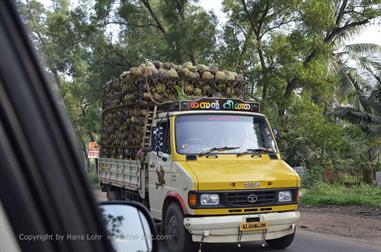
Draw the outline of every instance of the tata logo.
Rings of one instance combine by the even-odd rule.
[[[245,188],[250,189],[256,188],[260,187],[260,182],[245,182],[244,185]]]
[[[255,203],[256,202],[258,198],[257,195],[253,194],[251,194],[247,197],[247,201],[250,203]]]

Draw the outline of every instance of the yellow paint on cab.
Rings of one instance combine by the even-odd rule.
[[[193,190],[206,190],[204,191],[225,190],[266,189],[283,188],[300,188],[300,179],[297,173],[285,162],[281,158],[279,154],[277,154],[278,159],[271,159],[266,153],[260,156],[244,155],[238,156],[235,154],[221,154],[209,157],[205,156],[199,157],[193,161],[187,161],[186,156],[176,152],[175,131],[175,116],[170,116],[171,132],[171,152],[172,160],[178,162],[191,175],[194,182],[194,186]],[[192,209],[192,215],[219,215],[242,214],[253,214],[262,212],[279,211],[292,211],[297,209],[297,204],[291,205],[271,206],[272,210],[253,212],[229,212],[229,208]],[[248,188],[247,183],[255,184],[256,188]],[[233,208],[236,210],[240,208]]]

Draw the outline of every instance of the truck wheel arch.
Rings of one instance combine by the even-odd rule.
[[[182,210],[184,215],[188,214],[188,212],[184,200],[179,193],[175,192],[168,192],[164,201],[162,214],[162,218],[164,221],[166,211],[169,205],[174,202],[178,204]]]

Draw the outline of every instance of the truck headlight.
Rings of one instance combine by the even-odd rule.
[[[200,204],[206,206],[212,206],[219,205],[219,195],[217,194],[201,194],[200,197]]]
[[[292,195],[291,191],[280,191],[278,194],[278,201],[281,202],[287,202],[292,201]]]

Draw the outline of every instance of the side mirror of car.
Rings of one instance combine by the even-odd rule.
[[[158,245],[156,239],[154,239],[156,233],[153,221],[150,216],[147,209],[143,205],[136,202],[114,201],[109,202],[104,202],[100,204],[100,208],[105,224],[108,238],[111,242],[115,252],[128,252],[145,251],[154,252],[158,251]]]

